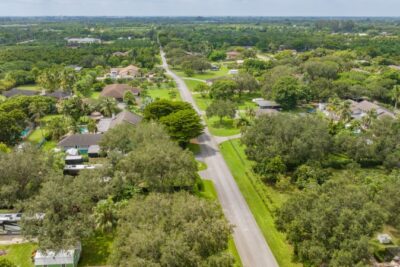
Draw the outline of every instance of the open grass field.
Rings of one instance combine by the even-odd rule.
[[[225,117],[221,123],[218,117],[213,117],[211,118],[206,118],[206,121],[210,131],[212,135],[217,136],[230,136],[239,134],[241,132],[240,129],[235,126],[235,121],[232,119],[226,118]]]
[[[23,244],[18,244],[6,246],[0,246],[0,250],[4,250],[8,253],[4,256],[0,256],[0,260],[2,258],[6,258],[17,266],[20,267],[32,267],[34,266],[32,260],[32,254],[36,248],[36,245],[31,243],[25,243]]]
[[[149,89],[148,92],[149,96],[153,98],[154,99],[158,99],[177,100],[181,100],[180,94],[179,93],[177,89],[166,89],[162,88],[158,89],[154,88],[155,89]],[[173,92],[173,94],[170,93]]]
[[[39,144],[41,142],[45,135],[45,130],[42,130],[38,128],[37,128],[27,137],[27,141],[28,141],[34,144]]]
[[[221,65],[221,66],[220,70],[216,71],[210,71],[212,70],[202,73],[197,73],[190,77],[189,77],[182,71],[178,70],[174,70],[175,73],[182,77],[200,79],[205,80],[212,79],[229,75],[229,73],[228,75],[229,70],[225,65]]]
[[[104,266],[109,264],[109,258],[113,242],[114,235],[112,234],[98,234],[82,242],[82,252],[81,259],[78,266]]]
[[[287,197],[287,195],[281,193],[272,188],[266,186],[255,179],[254,175],[251,170],[252,164],[245,156],[244,149],[239,140],[231,140],[220,145],[221,151],[242,193],[248,204],[267,242],[281,267],[292,267],[303,266],[300,264],[292,262],[293,252],[293,248],[286,242],[285,235],[277,230],[275,226],[273,213],[276,208],[280,206]]]
[[[198,84],[204,84],[204,82],[193,80],[188,79],[184,79],[185,82],[189,89],[190,90],[193,92],[195,88]]]

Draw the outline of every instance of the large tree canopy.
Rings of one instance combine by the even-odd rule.
[[[382,209],[369,198],[366,188],[354,184],[347,178],[331,180],[321,186],[311,187],[302,192],[291,197],[278,212],[277,221],[278,228],[286,232],[289,242],[293,244],[295,253],[299,260],[307,263],[311,266],[323,266],[342,267],[365,266],[369,260],[368,241],[384,223],[384,215]]]
[[[292,168],[311,160],[321,160],[330,152],[331,138],[329,132],[328,123],[324,120],[318,117],[312,116],[294,116],[290,114],[279,114],[272,116],[263,116],[256,120],[255,124],[247,129],[244,134],[242,140],[247,147],[246,152],[250,159],[254,160],[260,164],[264,164],[270,159],[279,156],[288,168]]]
[[[231,255],[226,252],[228,239],[232,230],[224,219],[221,211],[217,205],[211,202],[199,199],[186,193],[176,193],[174,194],[152,194],[147,197],[133,199],[123,214],[118,227],[118,231],[112,254],[112,261],[115,266],[130,266],[134,267],[149,266],[174,266],[178,267],[197,266],[233,266],[234,262]]]

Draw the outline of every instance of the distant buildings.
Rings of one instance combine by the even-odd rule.
[[[239,74],[239,70],[235,69],[230,69],[232,70],[229,70],[228,74],[232,75],[236,75]]]
[[[368,115],[369,112],[374,111],[375,111],[378,119],[385,117],[389,117],[394,118],[396,117],[395,113],[394,113],[387,109],[382,107],[376,103],[365,100],[358,102],[351,100],[345,100],[350,102],[350,107],[351,117],[356,120],[359,120]],[[328,107],[328,104],[322,103],[320,103],[318,109],[324,113],[327,116],[337,121],[337,117],[333,111],[328,110],[327,105]]]
[[[129,66],[122,68],[112,68],[109,74],[106,75],[107,78],[116,79],[133,79],[139,76],[140,74],[140,68],[136,66],[132,65],[129,65]]]
[[[239,58],[241,54],[240,52],[234,51],[230,51],[226,53],[226,58],[229,60],[235,60]]]
[[[75,44],[97,44],[101,43],[101,40],[96,38],[92,38],[86,37],[84,38],[68,38],[67,40],[68,44],[72,45]]]
[[[120,57],[125,57],[129,55],[130,51],[124,52],[123,52],[117,51],[119,52],[115,52],[111,55],[115,56]]]

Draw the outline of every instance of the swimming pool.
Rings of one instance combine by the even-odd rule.
[[[80,128],[80,132],[81,134],[85,134],[89,133],[87,126],[83,126],[81,127]]]
[[[31,129],[28,127],[26,128],[21,132],[21,136],[22,138],[26,138],[29,134]]]

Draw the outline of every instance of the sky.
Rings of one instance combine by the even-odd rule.
[[[0,16],[400,16],[400,0],[0,0]]]

